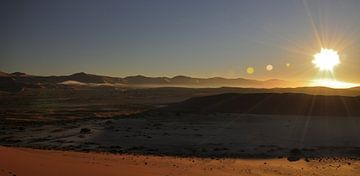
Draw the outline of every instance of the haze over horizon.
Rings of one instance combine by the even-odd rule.
[[[313,56],[323,48],[331,48],[339,52],[341,63],[333,71],[338,80],[352,82],[360,82],[359,75],[360,53],[357,49],[360,41],[360,23],[358,19],[360,2],[355,0],[342,1],[328,0],[307,1],[303,0],[281,1],[263,1],[259,0],[237,1],[134,1],[109,1],[105,3],[97,1],[39,1],[34,2],[22,1],[4,1],[0,3],[0,18],[2,22],[0,48],[0,70],[7,72],[18,71],[36,75],[65,75],[81,72],[120,77],[132,75],[161,76],[169,76],[184,75],[203,78],[214,77],[259,79],[307,80],[314,79],[318,74],[312,63]],[[254,74],[246,74],[249,67],[255,68]],[[267,65],[272,65],[271,69],[267,70]]]

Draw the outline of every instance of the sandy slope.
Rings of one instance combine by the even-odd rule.
[[[49,175],[56,176],[61,176],[65,175],[69,176],[74,175],[78,176],[83,175],[87,176],[100,175],[104,176],[117,175],[127,176],[144,175],[152,175],[156,176],[167,175],[260,175],[266,175],[270,176],[275,175],[334,175],[338,176],[345,175],[360,175],[360,161],[348,160],[341,159],[339,160],[334,159],[312,160],[306,162],[302,160],[297,162],[289,162],[285,159],[261,159],[257,160],[237,159],[217,159],[179,158],[169,157],[147,156],[121,155],[90,153],[65,152],[61,151],[49,151],[19,148],[14,148],[0,147],[0,176],[12,175],[23,176],[45,176]]]

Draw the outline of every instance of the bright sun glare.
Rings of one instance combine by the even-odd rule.
[[[337,51],[336,51],[332,49],[322,48],[320,52],[314,55],[314,59],[312,62],[315,66],[317,68],[321,71],[331,72],[331,75],[333,75],[333,70],[336,65],[340,64],[340,58]],[[339,81],[338,81],[332,76],[327,75],[327,77],[323,77],[320,79],[312,80],[311,83],[312,86],[322,86],[334,88],[349,88],[359,86],[358,84]]]
[[[316,80],[312,80],[311,82],[311,86],[321,86],[333,88],[350,88],[360,86],[357,84],[353,83],[343,82],[332,79],[320,79]]]
[[[330,71],[332,72],[334,67],[340,63],[339,55],[338,55],[337,51],[330,49],[322,48],[320,52],[314,55],[314,59],[312,62],[314,65],[322,71]]]

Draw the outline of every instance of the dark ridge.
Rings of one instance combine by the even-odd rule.
[[[226,93],[224,94],[191,98],[181,103],[171,105],[163,109],[170,111],[200,113],[235,113],[258,114],[289,115],[301,115],[305,116],[309,115],[314,116],[360,116],[360,97],[332,96],[314,95],[290,93],[266,93],[248,94]]]
[[[30,76],[25,73],[19,72],[14,72],[9,75],[17,77],[26,76]]]
[[[14,78],[10,77],[0,77],[0,91],[11,92],[18,92],[22,90],[25,86],[25,84],[17,82]]]

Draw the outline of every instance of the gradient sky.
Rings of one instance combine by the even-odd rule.
[[[143,74],[149,76],[164,76],[187,75],[197,77],[210,77],[214,76],[264,79],[275,78],[293,80],[306,80],[316,76],[317,72],[311,62],[313,54],[320,50],[321,46],[338,50],[341,56],[342,64],[335,69],[336,78],[346,81],[360,82],[360,11],[360,0],[254,0],[147,0],[43,0],[5,0],[0,2],[0,70],[8,72],[19,71],[37,75],[63,75],[82,71],[97,74],[120,76]],[[246,75],[247,66],[255,67],[254,75]],[[264,69],[267,64],[272,64],[275,68],[270,73]],[[290,68],[285,67],[286,63],[291,63]]]

